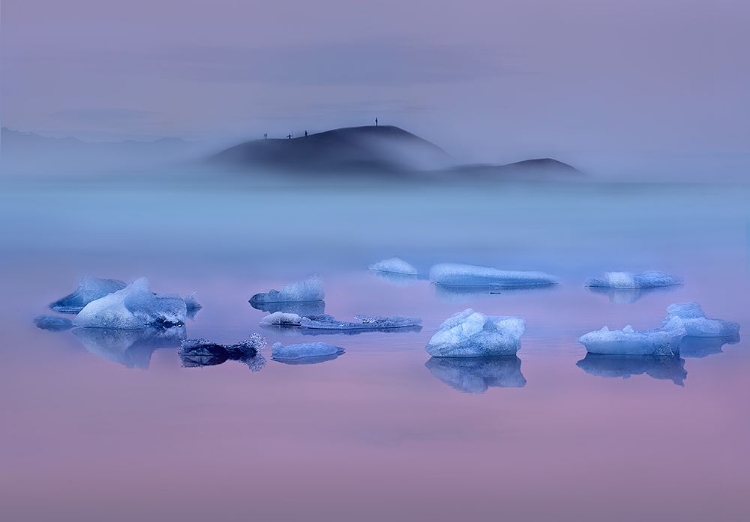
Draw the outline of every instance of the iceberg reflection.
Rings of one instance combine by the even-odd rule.
[[[587,289],[592,293],[604,295],[609,297],[610,302],[617,304],[631,304],[650,294],[672,292],[680,286],[670,286],[647,288],[617,288],[590,286]]]
[[[634,375],[644,374],[658,380],[671,380],[675,385],[684,386],[684,382],[687,377],[687,372],[684,368],[684,359],[678,356],[630,355],[616,355],[588,353],[583,359],[577,362],[577,366],[589,374],[602,377],[627,379]]]
[[[149,328],[138,330],[131,330],[96,328],[75,328],[71,331],[79,340],[88,352],[129,368],[136,368],[147,369],[152,355],[155,350],[163,348],[178,348],[186,336],[186,330],[184,326],[177,326],[169,328]]]
[[[181,343],[179,354],[183,367],[191,368],[220,365],[229,360],[244,362],[252,372],[260,371],[265,366],[266,360],[259,352],[265,345],[267,340],[258,334],[252,334],[248,339],[236,344],[226,345],[208,341],[204,339],[186,340]]]
[[[473,286],[450,286],[439,284],[434,284],[436,297],[442,301],[453,303],[462,303],[470,301],[477,298],[490,298],[496,296],[532,292],[536,293],[548,291],[549,292],[557,290],[555,285],[540,286],[519,287],[509,288],[495,285]]]
[[[488,388],[494,387],[503,388],[523,388],[526,384],[526,380],[521,371],[521,360],[515,355],[508,356],[473,358],[460,357],[462,358],[431,357],[424,366],[437,378],[449,386],[464,393],[480,394],[486,392]]]
[[[325,313],[325,301],[284,302],[251,302],[250,303],[253,308],[270,313],[280,312],[296,314],[300,316],[321,315]]]
[[[738,343],[740,339],[739,334],[727,337],[697,337],[689,336],[682,339],[680,345],[680,356],[688,358],[702,358],[714,354],[723,353],[722,348],[725,344],[734,344]]]

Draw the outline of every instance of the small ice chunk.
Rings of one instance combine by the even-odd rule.
[[[677,303],[670,305],[667,309],[668,317],[664,320],[666,324],[675,318],[679,318],[682,322],[686,331],[686,336],[693,337],[714,337],[733,338],[738,336],[740,327],[738,323],[715,319],[710,319],[706,317],[699,303],[695,302],[689,303]]]
[[[249,339],[236,344],[225,345],[208,341],[204,339],[188,340],[182,342],[179,353],[184,367],[196,367],[217,365],[229,360],[236,360],[247,363],[252,371],[258,371],[264,366],[265,362],[259,352],[266,346],[266,339],[258,334],[252,334]]]
[[[520,346],[520,338],[525,330],[525,322],[523,318],[514,316],[488,316],[467,308],[465,311],[455,314],[442,323],[427,345],[426,350],[432,357],[485,357],[515,355]]]
[[[41,329],[53,331],[60,331],[67,330],[73,327],[73,322],[67,318],[55,316],[39,316],[34,319],[34,324]]]
[[[162,296],[155,294],[150,290],[148,282],[145,278],[140,278],[123,289],[91,302],[82,309],[73,321],[75,326],[91,328],[139,329],[151,326],[169,327],[184,324],[187,314],[187,310],[185,302],[182,298],[174,296]]]
[[[249,301],[253,306],[270,303],[323,301],[325,296],[322,281],[317,277],[313,277],[307,280],[290,284],[283,287],[279,290],[273,289],[266,293],[261,293],[253,295]]]
[[[501,288],[519,288],[545,286],[557,284],[556,278],[544,272],[532,271],[509,271],[486,267],[461,264],[444,263],[435,265],[430,270],[430,281],[437,284],[448,286],[479,286]]]
[[[463,357],[458,358],[432,357],[425,364],[426,368],[436,377],[446,384],[462,392],[475,394],[484,393],[489,387],[508,388],[520,388],[526,386],[526,380],[521,371],[521,360],[515,355],[510,356],[469,358]]]
[[[589,353],[609,355],[679,355],[679,343],[686,333],[682,321],[675,317],[667,322],[659,329],[643,331],[635,331],[629,324],[621,330],[609,330],[607,326],[598,331],[589,332],[577,340],[584,345]]]
[[[306,362],[322,362],[334,359],[345,352],[342,348],[321,342],[314,342],[312,343],[293,344],[284,346],[280,343],[275,343],[272,348],[272,358],[277,361],[284,362],[296,362],[302,360]]]
[[[264,326],[300,326],[301,320],[302,318],[296,314],[280,312],[275,312],[269,315],[268,315],[261,319],[260,324]]]
[[[421,323],[421,319],[409,317],[401,316],[384,317],[355,315],[352,321],[340,321],[329,315],[312,316],[302,317],[300,321],[300,327],[308,329],[333,330],[336,331],[368,331],[389,330],[403,328],[413,328],[418,327]]]
[[[680,278],[658,271],[647,271],[642,273],[618,272],[606,272],[603,278],[593,278],[586,281],[585,285],[589,287],[619,288],[626,289],[639,289],[665,287],[683,284]]]
[[[684,360],[678,356],[628,355],[607,355],[588,353],[583,359],[577,362],[577,366],[582,369],[588,374],[608,378],[618,378],[627,379],[634,375],[645,374],[655,379],[664,380],[671,380],[675,385],[683,386],[688,373],[684,368]]]
[[[369,266],[369,269],[374,271],[410,276],[416,276],[418,273],[417,269],[412,265],[405,261],[397,257],[392,258],[380,261]]]
[[[126,283],[118,280],[110,279],[100,279],[86,275],[81,281],[77,289],[72,293],[50,304],[50,308],[61,313],[79,313],[88,303],[117,291],[125,288]]]

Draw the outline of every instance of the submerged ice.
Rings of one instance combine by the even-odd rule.
[[[275,343],[272,348],[272,359],[280,362],[299,363],[305,363],[309,364],[331,360],[336,358],[345,352],[342,348],[321,342],[315,342],[311,343],[292,344],[284,346],[280,343]]]
[[[50,308],[61,313],[78,313],[89,303],[126,287],[126,283],[113,279],[101,279],[89,276],[85,276],[81,281],[77,289],[70,294],[50,304]]]
[[[307,280],[286,285],[279,290],[273,289],[266,293],[261,293],[253,295],[249,301],[254,307],[270,303],[297,302],[304,302],[323,301],[325,297],[322,281],[318,277],[314,277]]]
[[[442,323],[427,345],[426,350],[432,357],[485,357],[515,355],[520,346],[520,339],[525,330],[525,322],[523,318],[512,316],[488,316],[467,308],[465,311],[455,314]]]
[[[536,271],[513,271],[499,270],[494,268],[460,264],[444,263],[435,265],[430,270],[430,281],[439,285],[472,287],[477,286],[501,288],[521,288],[545,286],[557,284],[557,279],[549,274]]]
[[[412,265],[405,261],[397,257],[392,258],[380,261],[369,266],[369,269],[373,271],[406,276],[416,276],[418,273],[417,269]]]
[[[683,284],[680,278],[658,271],[647,271],[641,273],[619,272],[606,272],[603,278],[593,278],[586,281],[585,285],[589,287],[624,289],[644,289],[673,286]]]
[[[187,308],[184,300],[176,296],[162,296],[151,292],[147,279],[141,278],[122,289],[91,302],[80,311],[73,321],[75,326],[91,328],[138,329],[154,326],[166,327],[184,324],[187,316]]]

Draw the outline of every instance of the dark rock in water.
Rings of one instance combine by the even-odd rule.
[[[250,303],[253,308],[270,313],[280,312],[287,313],[292,313],[300,316],[323,315],[325,311],[325,301],[284,302],[261,302],[251,299]]]
[[[675,385],[683,386],[688,374],[684,367],[684,359],[678,356],[628,355],[611,355],[589,353],[581,360],[576,365],[589,374],[602,377],[627,379],[634,375],[645,374],[655,379],[664,380],[671,380]]]
[[[82,310],[86,305],[93,301],[122,289],[127,286],[124,282],[112,279],[100,279],[88,276],[83,278],[77,289],[72,293],[50,304],[50,308],[58,312],[76,314]]]
[[[67,318],[54,316],[39,316],[34,319],[34,324],[41,329],[53,331],[64,331],[72,328],[73,324],[71,320]]]
[[[465,357],[456,358],[436,357],[431,358],[425,363],[425,367],[436,377],[446,384],[462,392],[476,394],[484,393],[489,387],[508,388],[523,388],[526,384],[526,380],[521,371],[521,360],[515,355],[508,356],[471,358]]]
[[[259,371],[265,364],[265,360],[259,353],[266,343],[266,339],[257,334],[253,334],[249,339],[233,345],[224,345],[208,341],[204,339],[190,340],[183,341],[179,353],[184,367],[198,367],[218,365],[230,360],[236,360],[246,363],[252,371]]]

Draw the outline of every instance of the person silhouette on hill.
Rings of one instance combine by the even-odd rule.
[[[308,135],[308,131],[305,130],[304,135],[306,138]]]
[[[378,124],[378,119],[376,116],[375,121],[375,125],[377,128]]]

